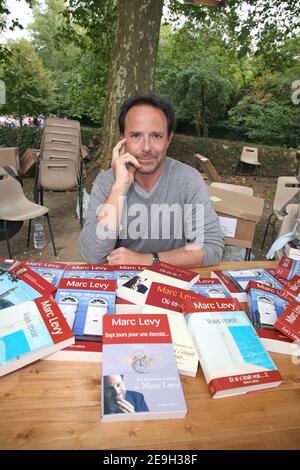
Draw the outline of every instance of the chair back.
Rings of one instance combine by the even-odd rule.
[[[45,127],[49,125],[55,126],[59,126],[73,128],[80,130],[80,122],[75,120],[64,119],[58,118],[47,118],[45,122]]]
[[[14,178],[7,173],[4,169],[0,167],[0,219],[6,219],[6,216],[13,212],[14,208],[18,208],[23,203],[26,198],[23,192],[21,184]]]
[[[48,132],[45,129],[43,139],[43,143],[51,143],[52,145],[59,144],[73,145],[80,146],[80,136],[78,135],[76,136],[64,133],[60,133]]]
[[[242,153],[240,159],[241,162],[246,163],[252,165],[260,165],[260,163],[258,160],[258,149],[256,148],[244,146],[242,150]]]
[[[253,188],[239,185],[224,183],[216,182],[211,183],[211,186],[214,187],[230,191],[239,192],[237,193],[244,194],[249,196],[253,196]]]
[[[62,126],[50,125],[46,125],[44,128],[44,132],[49,133],[64,134],[69,135],[78,136],[78,129],[73,127]]]
[[[293,229],[296,222],[296,218],[299,206],[299,204],[288,204],[286,208],[287,213],[288,214],[283,217],[280,229],[277,238],[279,238],[287,233],[288,233]]]
[[[0,147],[0,166],[4,166],[9,165],[7,166],[12,166],[16,173],[18,174],[18,147]]]
[[[274,198],[273,207],[273,211],[276,216],[279,220],[283,219],[284,215],[280,213],[281,209],[286,205],[291,201],[291,204],[293,203],[291,200],[296,196],[299,195],[300,187],[300,183],[297,177],[289,176],[282,176],[277,179],[277,183],[276,190]]]
[[[74,161],[68,160],[64,161],[57,159],[53,160],[47,159],[43,159],[40,161],[39,182],[40,185],[43,190],[56,191],[70,191],[78,188],[78,177],[76,165]]]

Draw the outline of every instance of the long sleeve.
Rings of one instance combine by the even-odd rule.
[[[102,263],[106,262],[106,257],[115,246],[118,235],[117,232],[108,230],[102,226],[102,224],[97,221],[96,216],[100,206],[106,201],[113,183],[113,174],[111,169],[97,176],[94,183],[90,197],[88,213],[85,223],[80,236],[79,243],[81,254],[88,263]]]

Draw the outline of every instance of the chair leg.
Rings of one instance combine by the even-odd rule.
[[[43,190],[44,189],[40,188],[40,193],[39,191],[40,195],[40,200],[39,204],[41,205],[45,204],[43,202]]]
[[[251,259],[251,254],[252,250],[251,248],[247,248],[246,247],[245,256],[244,260],[246,261],[250,261]]]
[[[276,225],[278,220],[276,217],[272,225],[272,244],[274,243],[275,239],[275,233]]]
[[[268,219],[268,220],[264,234],[262,242],[261,247],[260,249],[262,250],[264,246],[266,238],[268,231],[271,221],[271,220],[274,215],[275,214],[271,213]]]
[[[46,212],[45,216],[47,219],[48,224],[49,228],[49,231],[52,244],[54,255],[57,256],[57,253],[54,241],[52,230],[50,222],[49,214],[47,213]]]
[[[9,258],[12,258],[12,255],[10,247],[8,234],[7,229],[7,222],[8,221],[4,220],[4,229],[6,241],[7,248],[9,256]]]
[[[27,247],[28,247],[30,242],[31,226],[31,218],[29,221],[28,231],[27,240]]]

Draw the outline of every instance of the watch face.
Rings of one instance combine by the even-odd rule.
[[[135,352],[134,352],[131,358],[131,364],[134,371],[140,373],[144,373],[149,371],[150,369],[150,358],[143,352],[137,351]]]

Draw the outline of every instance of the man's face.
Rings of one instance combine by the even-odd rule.
[[[141,165],[136,171],[141,174],[155,174],[161,170],[166,154],[168,146],[174,134],[168,135],[167,120],[163,111],[150,105],[136,105],[129,110],[125,118],[125,125],[124,136],[126,139],[126,151],[135,156]]]
[[[105,391],[106,398],[113,401],[117,401],[123,399],[124,399],[126,390],[125,387],[124,383],[121,376],[119,375],[112,375],[107,378],[107,385]]]

